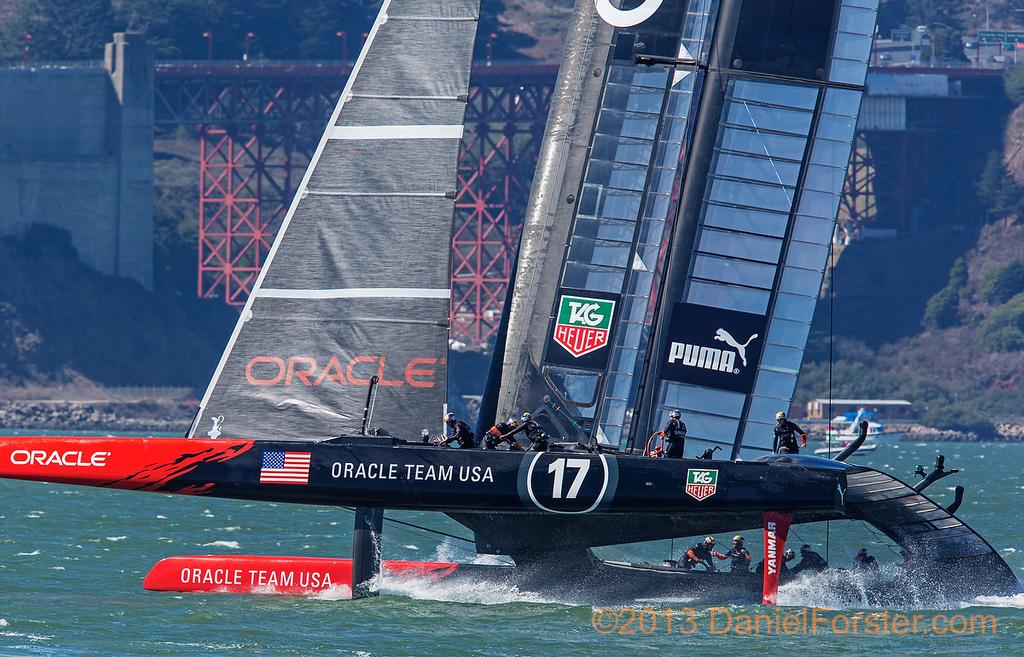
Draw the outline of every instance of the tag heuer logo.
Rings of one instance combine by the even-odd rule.
[[[560,302],[554,333],[554,341],[576,358],[605,347],[608,341],[615,304],[612,300],[562,295]]]
[[[699,501],[701,501],[716,493],[718,472],[719,471],[707,469],[689,469],[687,472],[687,481],[685,490],[689,495]]]

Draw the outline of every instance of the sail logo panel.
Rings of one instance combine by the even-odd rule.
[[[279,440],[320,440],[361,431],[368,412],[368,429],[411,439],[424,428],[440,431],[447,391],[447,356],[450,295],[449,264],[458,157],[469,90],[472,52],[479,13],[479,1],[384,0],[280,229],[202,403],[190,433]]]
[[[548,350],[547,362],[585,368],[604,369],[608,358],[608,346],[619,296],[613,294],[563,289],[560,296],[550,344]]]
[[[663,378],[708,387],[749,393],[753,388],[756,371],[755,363],[759,362],[767,324],[763,316],[678,302],[675,307],[669,333],[670,346],[662,367]]]

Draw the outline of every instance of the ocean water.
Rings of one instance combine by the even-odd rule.
[[[175,594],[142,591],[141,582],[150,566],[164,556],[192,554],[255,554],[349,556],[353,515],[346,510],[135,493],[0,480],[0,655],[245,655],[464,656],[689,655],[754,654],[800,650],[814,656],[1024,654],[1024,591],[1008,596],[985,596],[939,609],[882,610],[842,601],[821,579],[787,585],[780,591],[781,613],[801,615],[810,607],[823,607],[816,632],[774,633],[762,624],[749,636],[740,636],[743,615],[776,612],[759,606],[714,608],[685,599],[639,600],[633,609],[608,611],[581,600],[559,599],[490,584],[384,581],[381,597],[356,602],[331,594],[317,598]],[[1024,495],[1024,445],[892,443],[854,461],[884,468],[908,481],[916,463],[930,467],[939,452],[964,472],[935,484],[928,493],[939,502],[951,501],[954,484],[969,488],[959,515],[997,548],[1020,578],[1024,579],[1024,527],[1018,507]],[[887,540],[860,523],[838,522],[825,526],[796,526],[789,543],[811,542],[837,566],[847,566],[858,547],[865,546],[884,563],[895,559]],[[450,539],[439,544],[437,536],[386,522],[384,558],[472,560],[468,546]],[[871,633],[864,627],[863,613],[921,614],[918,634]],[[661,541],[603,550],[603,556],[653,561],[681,552],[684,542]],[[441,515],[397,512],[394,517],[462,535],[470,533]],[[994,616],[996,624],[981,635],[980,620],[973,634],[955,616]],[[756,562],[760,557],[759,527],[746,532]],[[598,623],[609,613],[616,615],[617,629]],[[845,624],[861,613],[859,631]]]

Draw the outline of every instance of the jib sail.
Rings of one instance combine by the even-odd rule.
[[[306,440],[318,440],[359,429],[371,379],[379,379],[371,424],[397,435],[416,435],[422,426],[438,429],[445,400],[449,301],[449,246],[454,205],[458,151],[463,127],[479,1],[385,0],[377,16],[203,400],[189,435]]]

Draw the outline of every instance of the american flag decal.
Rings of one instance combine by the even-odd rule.
[[[263,484],[297,484],[308,485],[311,454],[307,452],[275,452],[263,452],[259,482]]]

